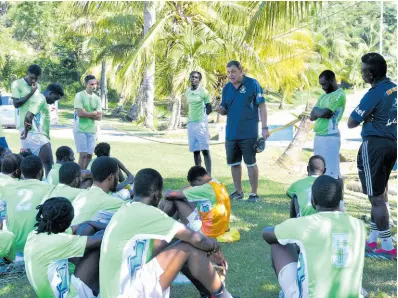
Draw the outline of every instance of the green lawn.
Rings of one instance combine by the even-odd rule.
[[[230,292],[241,297],[278,297],[279,287],[271,265],[270,251],[269,247],[261,238],[262,229],[267,226],[277,224],[288,218],[289,203],[285,194],[288,184],[292,182],[290,176],[277,181],[286,181],[285,185],[269,179],[277,176],[279,171],[272,164],[281,150],[268,149],[257,157],[260,170],[259,194],[262,199],[256,205],[245,202],[232,202],[233,218],[231,225],[239,229],[241,233],[241,240],[237,243],[221,245],[230,266],[230,269],[226,284]],[[112,143],[112,154],[122,160],[132,172],[137,172],[140,168],[150,167],[158,170],[165,179],[165,188],[179,188],[186,183],[185,177],[189,168],[193,163],[193,159],[186,146],[167,145],[155,143],[146,144]],[[370,293],[370,297],[396,297],[396,284],[397,278],[396,269],[397,263],[390,261],[378,261],[366,259],[363,283],[363,287]],[[25,277],[0,276],[0,297],[34,297],[34,293]],[[223,182],[230,191],[234,190],[229,170],[225,163],[224,145],[216,145],[211,147],[211,151],[213,163],[213,175]],[[346,207],[348,212],[357,217],[363,213],[369,214],[370,205],[366,200],[356,199],[346,199]],[[191,285],[186,286],[172,287],[171,297],[199,297]],[[15,151],[20,147],[17,135],[4,131],[11,148]],[[68,145],[74,148],[72,139],[67,141],[54,139],[52,143],[54,152],[59,145]],[[246,172],[244,169],[244,189],[246,193],[250,190]],[[396,206],[396,198],[391,198],[392,204]],[[394,216],[396,216],[396,208],[394,208]]]

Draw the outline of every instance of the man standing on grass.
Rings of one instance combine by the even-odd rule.
[[[79,154],[79,165],[84,170],[86,169],[92,158],[96,141],[97,125],[96,121],[101,120],[102,116],[101,100],[99,96],[94,93],[97,88],[97,81],[94,75],[87,75],[84,80],[86,89],[76,94],[74,102],[75,115],[74,130],[74,137],[76,146],[76,150]]]
[[[25,117],[27,110],[27,105],[24,104],[34,95],[40,95],[40,86],[37,82],[42,73],[42,70],[40,66],[35,64],[31,64],[27,70],[26,76],[13,82],[11,86],[13,103],[16,109],[16,128],[20,130],[20,134],[24,129],[24,123]],[[21,147],[24,148],[24,142],[25,141],[21,140]]]
[[[324,70],[319,76],[319,83],[325,92],[320,98],[311,112],[310,119],[312,121],[316,121],[314,127],[315,136],[314,143],[314,154],[322,156],[326,162],[326,172],[325,174],[337,179],[341,178],[340,169],[340,151],[341,139],[338,124],[342,117],[345,108],[346,98],[344,91],[337,85],[335,74],[330,70]]]
[[[200,152],[202,152],[207,172],[211,175],[211,159],[209,149],[209,133],[207,115],[209,115],[212,111],[209,94],[207,90],[200,85],[202,78],[201,72],[196,71],[192,71],[190,75],[191,86],[184,94],[186,105],[188,109],[188,130],[189,150],[194,153],[194,161],[196,166],[201,166],[201,157]]]
[[[50,140],[50,114],[49,105],[54,103],[59,100],[64,96],[64,91],[60,85],[52,83],[44,90],[42,94],[32,96],[24,106],[26,106],[26,111],[24,123],[24,130],[21,135],[21,140],[24,140],[23,149],[29,149],[34,155],[38,155],[44,164],[45,171],[47,176],[50,171],[53,164],[53,158]]]
[[[230,196],[231,200],[244,198],[241,179],[242,173],[242,165],[241,167],[242,156],[247,167],[251,186],[251,192],[248,199],[249,202],[256,202],[259,198],[257,193],[259,172],[256,162],[256,151],[255,147],[258,136],[258,131],[259,113],[262,124],[262,135],[265,140],[270,136],[267,124],[267,111],[263,91],[257,80],[245,76],[241,64],[237,61],[230,61],[227,65],[227,71],[230,82],[225,85],[222,92],[222,101],[221,106],[217,107],[216,111],[222,115],[227,115],[226,136],[226,148],[227,162],[231,169],[235,190]]]
[[[370,233],[366,243],[366,249],[376,254],[396,259],[397,253],[393,245],[391,233],[389,227],[389,221],[387,195],[387,187],[390,174],[397,159],[397,85],[386,77],[387,69],[387,65],[385,60],[379,53],[369,53],[362,56],[362,60],[361,71],[363,80],[372,86],[361,100],[360,103],[351,114],[347,124],[349,128],[357,127],[362,122],[364,122],[361,134],[363,141],[358,153],[357,162],[358,172],[364,193],[368,195],[372,205],[371,214]],[[380,237],[381,243],[381,249],[377,249],[377,238]]]

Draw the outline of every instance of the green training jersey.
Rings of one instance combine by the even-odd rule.
[[[319,99],[316,105],[316,107],[323,109],[323,108],[327,108],[333,112],[333,116],[329,119],[323,118],[318,118],[315,123],[314,127],[314,131],[316,135],[328,135],[335,134],[339,133],[338,125],[343,115],[345,108],[346,101],[346,97],[344,91],[340,88],[335,91],[331,93],[327,94],[323,94]]]
[[[300,289],[300,297],[321,298],[335,297],[344,298],[356,298],[360,296],[364,263],[364,256],[366,236],[366,229],[364,223],[360,220],[338,211],[332,212],[321,212],[308,216],[289,219],[275,227],[275,234],[280,244],[285,245],[291,243],[297,244],[300,248],[300,252],[297,275],[298,288]]]
[[[205,105],[210,103],[210,96],[208,92],[205,88],[199,86],[195,91],[190,88],[184,93],[186,103],[188,106],[188,122],[199,122],[207,120],[206,116]]]
[[[4,230],[0,230],[0,258],[5,258],[10,261],[14,261],[16,254],[16,247],[15,238],[14,234],[9,231]]]
[[[39,298],[60,297],[58,298],[78,297],[77,291],[70,283],[70,278],[68,264],[68,259],[75,257],[82,257],[85,251],[87,240],[87,236],[77,236],[64,233],[52,234],[42,233],[38,234],[33,230],[28,237],[24,253],[26,272],[28,279],[36,294]]]
[[[7,202],[7,206],[8,230],[10,231],[15,235],[16,247],[17,252],[23,252],[28,234],[33,230],[35,225],[37,212],[36,207],[41,203],[44,198],[48,198],[54,186],[35,179],[29,179],[27,180],[20,180],[15,183],[8,184],[7,186],[0,189],[0,197]]]
[[[54,163],[56,164],[53,164],[52,168],[48,174],[47,178],[47,182],[48,184],[57,185],[59,184],[59,172],[60,168],[62,165],[58,163]]]
[[[100,97],[93,93],[90,96],[85,90],[76,94],[74,102],[74,109],[83,109],[87,112],[96,112],[94,111],[101,112],[102,110]],[[95,120],[89,118],[83,117],[81,118],[77,116],[77,112],[75,112],[75,120],[77,123],[77,131],[79,132],[92,133],[96,133],[97,129]]]
[[[211,184],[207,183],[205,183],[205,184],[184,189],[183,192],[185,196],[189,202],[196,202],[198,211],[203,212],[208,212],[212,210],[216,203],[216,195],[213,188]],[[219,184],[221,183],[213,179],[214,180],[211,180],[215,182]]]
[[[316,211],[313,207],[311,203],[312,191],[312,185],[318,176],[309,176],[305,178],[300,180],[299,180],[291,185],[287,191],[287,194],[292,198],[296,196],[299,208],[300,209],[295,211],[301,216],[305,216],[310,215],[316,213]]]
[[[159,209],[139,202],[134,202],[121,207],[113,216],[106,229],[101,247],[100,270],[100,285],[102,298],[127,297],[133,287],[136,274],[141,267],[152,259],[152,251],[154,240],[162,240],[170,242],[178,231],[184,227],[181,223],[177,222]]]
[[[55,186],[50,195],[50,199],[52,197],[63,197],[67,199],[72,202],[74,201],[77,196],[82,195],[88,192],[88,190],[84,189],[70,187],[69,185],[64,185],[66,184],[59,183],[59,184]]]
[[[12,92],[12,98],[22,98],[29,94],[32,90],[30,85],[26,82],[24,78],[22,78],[12,82],[11,88]],[[33,98],[31,97],[39,96],[40,94],[40,86],[37,82],[37,89],[35,92],[28,100],[25,104],[16,109],[16,128],[23,128],[24,126],[24,122],[26,114],[28,110],[28,108],[27,103]]]
[[[15,179],[5,174],[1,173],[0,174],[0,196],[1,194],[1,188],[6,186],[11,183],[15,183],[19,180],[17,179]],[[1,196],[0,198],[1,200]]]
[[[73,220],[72,224],[78,224],[91,219],[98,211],[103,210],[112,212],[116,212],[125,202],[118,198],[112,196],[106,193],[100,188],[96,186],[92,186],[89,190],[78,195],[75,199],[72,204],[74,208],[75,216]]]
[[[26,104],[28,107],[28,111],[35,115],[32,121],[32,125],[31,129],[28,133],[34,134],[38,134],[43,135],[50,139],[50,113],[49,106],[44,95],[41,94],[37,96],[32,96]]]

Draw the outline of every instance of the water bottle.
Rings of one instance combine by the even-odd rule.
[[[7,209],[7,205],[5,201],[4,200],[0,200],[0,221],[3,222],[6,218]]]

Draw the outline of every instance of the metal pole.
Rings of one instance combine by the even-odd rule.
[[[383,0],[381,0],[380,11],[380,24],[379,41],[379,52],[381,56],[383,53]]]

